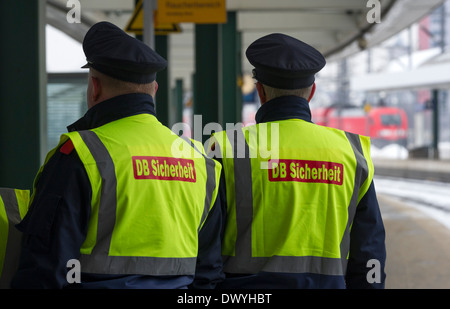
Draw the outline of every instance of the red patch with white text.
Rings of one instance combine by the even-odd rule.
[[[269,166],[268,173],[269,181],[273,182],[290,181],[312,183],[320,183],[340,185],[343,185],[344,168],[343,164],[331,162],[323,161],[296,160],[288,159],[280,159],[278,160],[269,160]]]
[[[166,180],[190,182],[196,182],[196,173],[194,161],[189,159],[166,157],[136,156],[132,156],[133,164],[134,179],[149,179]]]

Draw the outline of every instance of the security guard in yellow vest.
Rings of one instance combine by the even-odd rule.
[[[18,270],[12,282],[14,288],[36,287],[41,288],[183,288],[188,287],[211,288],[222,279],[219,231],[221,219],[217,196],[221,165],[204,155],[203,149],[190,140],[181,139],[160,123],[155,116],[156,73],[166,68],[166,61],[145,44],[133,38],[111,23],[101,22],[96,24],[87,32],[83,44],[89,70],[87,95],[88,111],[80,120],[68,127],[69,133],[62,135],[59,145],[49,153],[35,180],[34,189],[29,213],[18,227],[27,235]]]
[[[385,234],[373,183],[374,170],[370,155],[370,143],[369,138],[330,128],[319,126],[311,122],[309,103],[315,91],[315,74],[325,66],[325,59],[317,50],[303,42],[284,34],[271,34],[258,39],[247,48],[246,55],[250,63],[255,67],[253,72],[262,105],[256,115],[256,125],[215,133],[211,139],[210,155],[222,160],[223,170],[220,192],[222,206],[226,205],[226,222],[223,239],[222,250],[226,280],[219,285],[223,288],[383,288],[385,278]]]
[[[0,289],[10,288],[10,282],[18,266],[18,260],[20,253],[22,234],[16,229],[15,225],[19,223],[25,215],[28,209],[30,194],[29,190],[23,190],[4,188],[0,188]]]

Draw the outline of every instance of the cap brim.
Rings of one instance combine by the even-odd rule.
[[[83,66],[80,68],[90,68],[90,64],[88,63]]]

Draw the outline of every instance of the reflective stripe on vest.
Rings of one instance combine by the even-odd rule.
[[[184,136],[180,137],[187,142],[198,152],[203,156],[205,160],[207,173],[206,192],[210,192],[212,194],[206,194],[205,199],[205,205],[202,217],[200,226],[199,226],[197,231],[199,232],[209,213],[213,198],[213,193],[217,185],[216,183],[215,170],[215,162],[211,159],[206,156],[204,152],[199,150],[198,148],[204,149],[201,144],[197,147],[192,140]]]
[[[108,151],[96,133],[92,131],[80,131],[78,133],[92,155],[96,163],[101,179],[101,192],[98,213],[97,239],[95,245],[90,254],[81,254],[80,261],[82,271],[90,273],[117,274],[167,275],[191,275],[195,273],[196,257],[178,257],[174,258],[168,257],[128,256],[113,256],[109,255],[113,232],[116,220],[117,200],[117,182],[114,163]],[[199,230],[207,216],[212,205],[211,204],[217,193],[216,186],[216,163],[212,160],[208,159],[206,162],[207,179],[206,184],[206,194],[203,213],[198,230]]]
[[[21,248],[22,233],[14,227],[20,222],[27,212],[29,200],[29,190],[19,190],[3,188],[0,188],[0,289],[9,288],[11,280],[17,269]]]
[[[317,256],[282,256],[258,257],[252,256],[253,194],[251,159],[249,155],[249,148],[242,129],[225,131],[233,151],[235,204],[236,202],[236,239],[234,256],[224,255],[224,271],[231,273],[256,273],[260,271],[274,272],[303,273],[307,272],[328,275],[342,275],[346,274],[347,260],[350,244],[350,231],[360,194],[360,187],[366,180],[368,176],[368,166],[361,145],[359,135],[346,133],[346,136],[352,147],[356,160],[356,168],[353,192],[348,207],[348,221],[340,245],[340,258],[333,258]],[[222,147],[226,148],[227,141],[223,141]]]
[[[346,272],[347,266],[347,258],[350,248],[350,229],[355,215],[358,202],[359,190],[361,186],[366,180],[368,176],[368,165],[363,153],[362,149],[359,135],[347,132],[346,131],[346,135],[352,147],[357,163],[355,175],[354,186],[353,192],[348,210],[348,220],[344,235],[340,245],[341,251],[341,257],[343,270],[343,274],[347,273]]]

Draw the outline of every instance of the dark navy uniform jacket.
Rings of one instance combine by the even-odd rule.
[[[166,289],[191,287],[202,288],[213,288],[215,284],[223,278],[219,233],[221,218],[219,198],[216,202],[199,234],[199,252],[197,262],[196,280],[191,276],[159,276],[127,275],[101,275],[81,273],[81,284],[69,284],[66,278],[68,270],[66,263],[71,259],[77,259],[80,254],[80,248],[85,239],[90,215],[92,189],[83,165],[75,151],[67,151],[63,146],[47,163],[37,185],[36,195],[28,213],[22,222],[17,226],[25,235],[25,240],[18,270],[12,282],[12,288],[162,288]],[[143,113],[155,115],[154,103],[151,95],[141,94],[128,94],[109,99],[91,108],[80,120],[68,127],[69,131],[74,131],[92,129],[121,118]]]
[[[351,239],[350,252],[344,286],[341,276],[336,276],[306,273],[299,274],[289,273],[283,273],[261,272],[257,274],[226,274],[226,280],[219,284],[218,288],[235,288],[256,289],[265,288],[274,289],[319,288],[384,288],[385,276],[384,269],[386,256],[385,245],[385,232],[373,181],[368,191],[358,204],[351,230]],[[255,117],[257,123],[261,123],[289,119],[301,119],[312,123],[308,100],[294,96],[284,96],[268,101],[260,107]],[[380,283],[370,284],[367,279],[368,273],[375,266],[366,264],[372,259],[377,259],[380,263]],[[223,217],[226,221],[226,192],[223,172],[219,192],[223,209]]]

